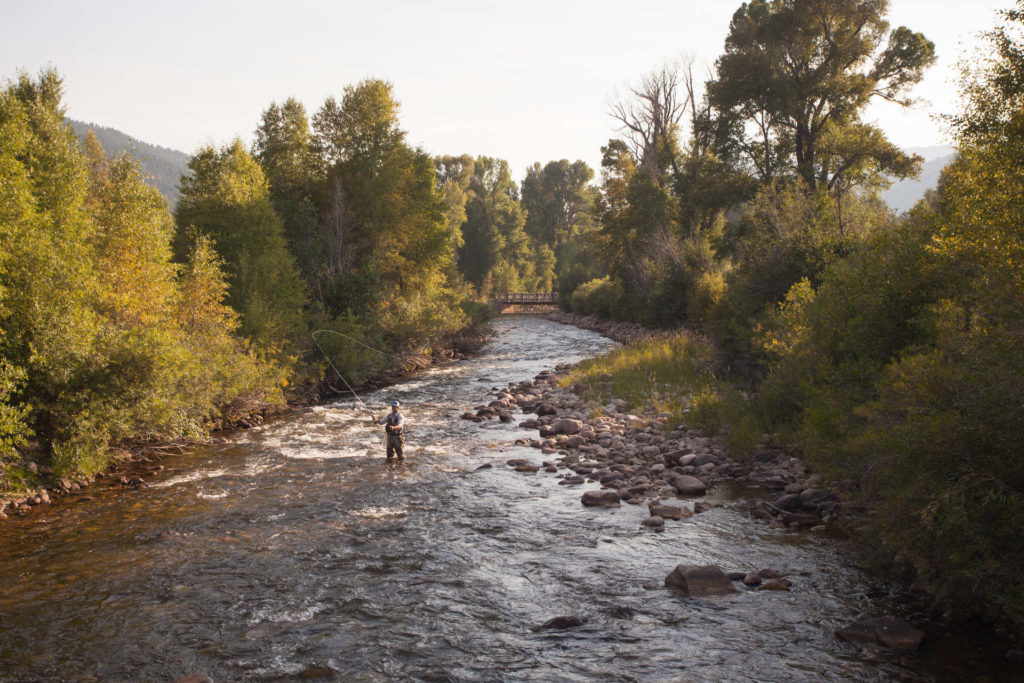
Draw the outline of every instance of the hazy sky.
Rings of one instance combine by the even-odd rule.
[[[69,117],[119,129],[144,141],[191,152],[206,141],[221,144],[238,135],[248,142],[265,106],[295,95],[312,115],[325,98],[368,76],[393,82],[410,140],[434,154],[484,154],[508,159],[516,178],[534,161],[582,159],[597,168],[601,146],[617,132],[607,106],[627,85],[666,60],[688,52],[707,66],[720,54],[730,19],[739,1],[555,0],[412,2],[313,2],[309,0],[226,2],[90,2],[0,0],[0,75],[8,81],[22,68],[33,73],[50,63],[64,75]],[[922,32],[937,45],[938,62],[915,92],[927,101],[908,114],[890,105],[872,107],[867,118],[877,120],[894,141],[906,147],[943,143],[940,126],[929,117],[956,107],[955,65],[964,51],[978,44],[977,33],[997,24],[995,10],[1010,7],[1012,0],[891,0],[889,22]]]

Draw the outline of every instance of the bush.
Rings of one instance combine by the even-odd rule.
[[[591,280],[578,286],[570,298],[571,311],[579,313],[597,315],[605,317],[611,317],[617,306],[619,301],[623,296],[621,287],[608,276],[603,278]]]

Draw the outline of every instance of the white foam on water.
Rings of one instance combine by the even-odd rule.
[[[173,477],[164,481],[152,484],[154,488],[162,488],[174,486],[179,484],[186,483],[208,479],[218,478],[224,476],[229,472],[225,469],[216,469],[214,470],[199,470]]]
[[[256,624],[265,622],[280,623],[295,623],[308,621],[326,608],[326,605],[322,603],[317,603],[306,608],[290,610],[282,610],[269,607],[258,609],[248,620],[248,624]]]
[[[369,507],[359,510],[349,511],[349,514],[369,519],[379,519],[404,517],[408,514],[405,510],[398,508],[374,507]]]
[[[360,448],[356,444],[345,448],[328,447],[322,448],[313,447],[305,448],[291,448],[281,449],[281,454],[285,457],[292,460],[314,460],[321,459],[325,460],[349,458],[364,457],[367,453],[368,447],[364,446]]]
[[[217,493],[207,493],[203,491],[199,491],[196,496],[201,499],[212,500],[216,500],[225,498],[230,494],[226,491],[222,491]]]

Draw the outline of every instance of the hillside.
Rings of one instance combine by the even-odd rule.
[[[927,190],[935,188],[942,171],[954,158],[954,150],[947,146],[933,146],[935,147],[910,148],[905,151],[922,156],[925,160],[922,166],[921,174],[918,179],[908,179],[894,183],[892,187],[881,193],[881,197],[890,207],[898,212],[904,212],[910,210],[918,200],[922,198]]]
[[[167,199],[172,209],[176,204],[179,192],[178,185],[181,176],[185,171],[189,155],[179,151],[140,141],[112,128],[68,119],[70,125],[80,139],[84,140],[88,131],[92,130],[99,140],[108,156],[116,156],[123,152],[127,151],[139,160],[150,184],[156,187]]]

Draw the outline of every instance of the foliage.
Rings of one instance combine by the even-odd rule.
[[[717,62],[717,77],[708,86],[711,103],[725,118],[734,120],[736,145],[744,151],[752,167],[765,183],[794,174],[812,189],[831,188],[868,170],[904,177],[915,171],[917,162],[889,142],[877,128],[859,120],[860,113],[874,96],[906,105],[905,91],[920,80],[924,70],[934,61],[934,44],[903,26],[890,31],[885,18],[888,0],[855,0],[839,3],[823,0],[752,0],[743,4],[733,16],[723,54]]]
[[[759,335],[771,367],[761,387],[760,404],[776,426],[786,429],[821,470],[852,480],[879,511],[872,524],[873,537],[943,598],[967,611],[1024,624],[1024,584],[1018,570],[1024,555],[1019,533],[1024,523],[1024,473],[1018,447],[1024,435],[1022,372],[1024,318],[1019,303],[1024,297],[1024,202],[1024,125],[1024,62],[1020,39],[1024,5],[1003,14],[1009,23],[988,34],[993,51],[967,70],[965,112],[949,120],[959,142],[959,160],[947,170],[934,197],[916,208],[909,218],[869,237],[846,257],[829,265],[816,280],[801,280],[765,319]]]
[[[283,226],[272,205],[266,179],[260,166],[246,151],[240,140],[218,150],[212,146],[201,148],[189,161],[190,174],[182,179],[180,200],[175,215],[179,228],[176,252],[181,259],[188,247],[188,237],[192,230],[210,237],[219,255],[223,258],[230,285],[227,301],[240,315],[240,334],[253,340],[257,347],[275,353],[286,353],[290,343],[301,336],[303,325],[301,314],[307,299],[292,256],[284,239]]]
[[[738,453],[747,453],[760,442],[763,429],[755,411],[751,409],[745,396],[720,374],[714,346],[707,341],[687,332],[676,332],[633,342],[599,357],[583,361],[562,381],[567,385],[580,385],[583,397],[596,409],[614,398],[627,400],[635,413],[647,410],[669,413],[669,426],[685,424],[702,430],[709,434],[722,434],[731,448]]]
[[[224,406],[237,403],[243,396],[259,396],[259,406],[279,399],[283,376],[278,368],[251,355],[234,336],[234,314],[221,303],[226,286],[209,247],[203,284],[197,284],[193,260],[182,277],[170,258],[173,224],[163,197],[146,182],[137,162],[126,154],[109,160],[95,136],[87,136],[84,151],[63,119],[60,76],[48,69],[35,80],[23,74],[0,94],[0,226],[4,247],[0,257],[0,407],[0,442],[7,460],[33,431],[57,473],[91,473],[106,466],[110,444],[128,438],[170,438],[199,432]]]
[[[183,152],[138,140],[112,128],[74,120],[66,119],[84,146],[88,134],[93,134],[107,154],[113,157],[117,157],[126,152],[138,161],[147,183],[157,188],[172,208],[176,205],[179,192],[178,183],[186,168],[189,156]]]

